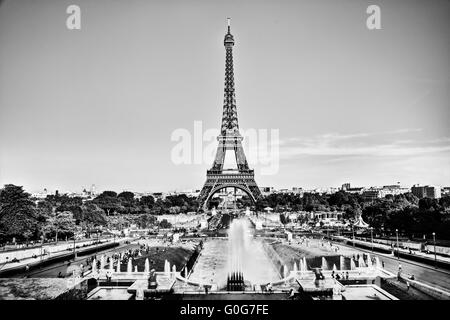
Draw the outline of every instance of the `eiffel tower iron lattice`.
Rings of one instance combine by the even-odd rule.
[[[239,129],[235,93],[233,59],[233,54],[234,38],[230,31],[230,19],[228,19],[228,31],[225,36],[224,43],[226,54],[225,81],[223,111],[220,135],[216,138],[219,142],[214,162],[212,168],[207,171],[207,179],[199,195],[198,200],[200,204],[200,208],[206,208],[209,201],[216,192],[224,188],[233,187],[244,191],[254,202],[261,197],[261,193],[254,179],[254,170],[250,169],[247,162],[242,145],[243,138],[240,134]],[[224,169],[224,163],[226,152],[232,150],[235,154],[237,169]]]

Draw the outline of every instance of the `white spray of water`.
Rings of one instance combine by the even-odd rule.
[[[267,256],[260,241],[254,239],[251,226],[249,220],[246,218],[242,218],[238,219],[234,219],[230,225],[228,232],[228,255],[227,259],[228,263],[228,274],[235,272],[241,272],[243,275],[245,280],[248,280],[253,283],[262,283],[275,280],[279,277],[270,260]]]

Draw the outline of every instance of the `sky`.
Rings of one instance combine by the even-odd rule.
[[[418,183],[445,186],[450,185],[450,70],[449,1],[393,0],[389,1],[321,0],[222,1],[208,0],[123,1],[107,0],[17,1],[5,0],[0,3],[0,185],[14,183],[33,193],[40,190],[78,191],[95,183],[98,190],[166,191],[171,190],[200,189],[212,164],[212,157],[180,163],[174,160],[174,132],[188,132],[196,141],[195,125],[201,122],[202,130],[219,130],[222,112],[225,58],[223,43],[227,17],[231,17],[231,29],[236,41],[233,51],[238,115],[241,130],[257,130],[278,133],[274,141],[257,136],[276,152],[264,156],[276,164],[276,170],[268,173],[262,160],[249,161],[255,172],[255,178],[259,186],[318,188],[338,186],[349,181],[353,186],[373,186],[400,183],[407,186]],[[69,30],[66,25],[68,5],[77,4],[81,10],[81,30]],[[368,30],[366,9],[372,3],[381,8],[381,30]]]

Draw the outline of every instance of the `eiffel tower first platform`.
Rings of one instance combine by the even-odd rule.
[[[199,195],[198,200],[201,208],[206,209],[207,205],[213,194],[224,188],[231,187],[239,189],[245,192],[254,202],[261,197],[261,193],[254,179],[254,171],[249,168],[242,145],[243,138],[240,134],[239,130],[237,112],[234,81],[233,58],[233,54],[234,38],[230,31],[230,20],[228,17],[228,31],[224,39],[224,44],[226,52],[225,84],[224,95],[223,113],[222,117],[221,132],[217,139],[219,143],[213,165],[211,169],[207,171],[207,179]],[[224,169],[224,164],[225,156],[227,151],[234,151],[236,160],[237,168],[233,169]]]

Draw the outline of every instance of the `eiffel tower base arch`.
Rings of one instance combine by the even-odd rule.
[[[222,189],[231,187],[239,189],[246,193],[250,198],[254,205],[261,196],[261,193],[254,179],[253,170],[249,170],[249,173],[238,173],[234,174],[220,173],[212,173],[208,171],[207,175],[207,179],[199,195],[198,199],[200,206],[203,210],[207,210],[209,201],[215,193]]]

